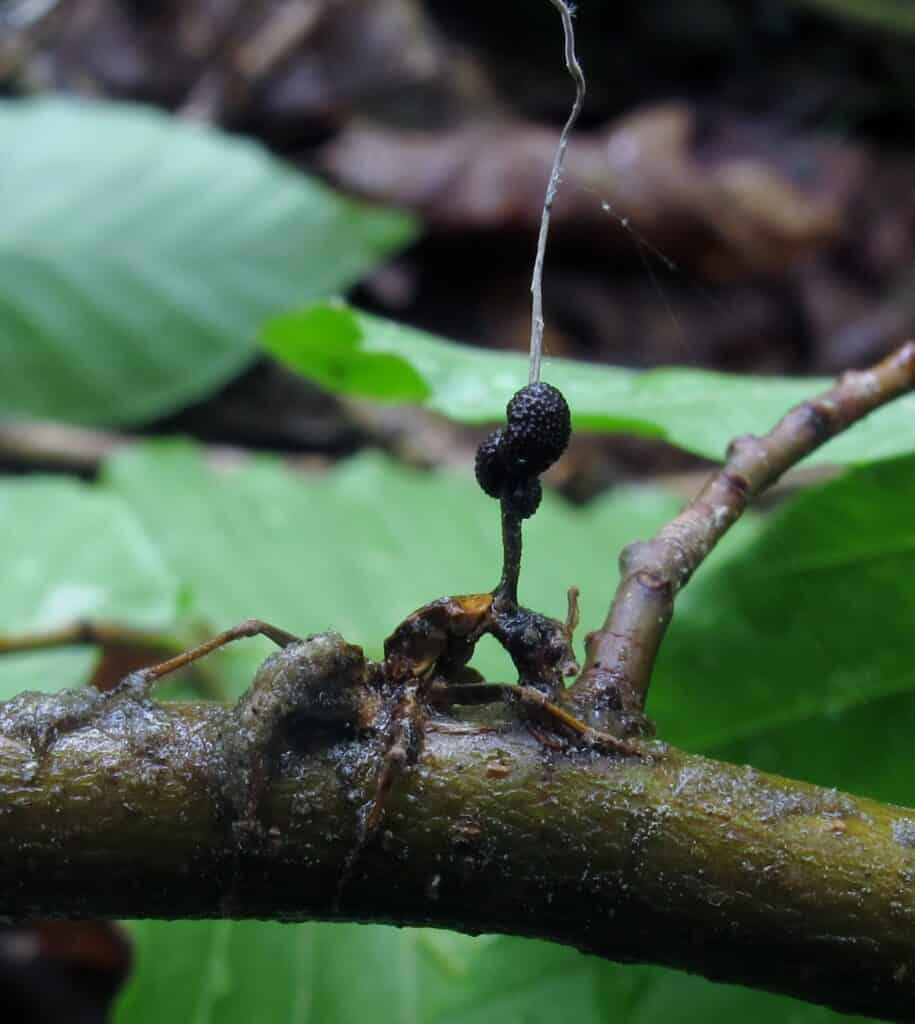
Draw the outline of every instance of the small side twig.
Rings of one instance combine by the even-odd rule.
[[[530,349],[530,383],[539,382],[544,324],[542,302],[542,275],[552,206],[561,180],[562,164],[571,131],[582,109],[586,88],[585,78],[576,54],[574,30],[572,19],[573,9],[565,0],[550,0],[561,16],[564,36],[564,50],[566,66],[576,85],[576,95],[570,114],[562,130],[554,158],[543,206],[531,286],[532,302],[532,315]]]
[[[85,428],[53,421],[11,419],[0,422],[0,460],[15,465],[40,465],[86,473],[95,472],[104,459],[130,444],[128,435],[102,430]]]
[[[6,634],[0,634],[0,655],[15,654],[67,646],[95,645],[101,647],[127,646],[168,648],[169,642],[161,634],[130,628],[117,623],[98,621],[82,620],[44,631]]]
[[[604,624],[586,638],[586,662],[583,672],[565,695],[578,716],[595,727],[628,734],[650,730],[643,711],[657,652],[673,613],[675,595],[684,586],[720,538],[739,517],[750,499],[778,480],[782,474],[809,453],[874,410],[915,388],[915,342],[909,342],[869,370],[848,372],[828,391],[795,407],[764,437],[748,435],[735,439],[728,448],[726,464],[711,476],[695,499],[650,541],[627,545],[620,557],[621,580]]]
[[[266,3],[249,3],[238,4],[226,20],[225,27],[214,42],[211,57],[180,109],[180,115],[190,120],[220,122],[237,110],[251,88],[284,65],[325,16],[327,4],[289,2],[271,5]]]

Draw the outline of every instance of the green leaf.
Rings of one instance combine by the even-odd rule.
[[[826,1008],[814,1006],[776,995],[745,988],[711,983],[699,977],[681,974],[653,967],[635,967],[627,970],[627,988],[621,987],[617,972],[602,976],[602,1002],[608,1019],[619,1013],[620,1005],[626,1006],[625,1024],[668,1024],[675,1021],[679,1024],[731,1024],[735,1021],[746,1024],[853,1024],[868,1019],[851,1015],[840,1015]]]
[[[27,477],[0,481],[0,537],[16,539],[0,546],[0,637],[44,633],[92,619],[156,632],[174,624],[179,614],[179,587],[157,550],[125,504],[115,496],[103,494],[97,488],[62,478]],[[6,700],[25,689],[40,689],[51,692],[88,681],[98,657],[94,648],[82,647],[0,656],[0,700]]]
[[[548,943],[497,936],[473,938],[439,931],[368,926],[219,921],[215,922],[139,922],[130,926],[140,947],[139,970],[115,1009],[115,1024],[155,1024],[164,1019],[186,1020],[194,1024],[246,1024],[253,1020],[288,1020],[300,1024],[348,1024],[353,1021],[422,1024],[554,1024],[558,1005],[577,1024],[599,1024],[617,1018],[636,1024],[727,1022],[737,1014],[749,1024],[766,1024],[773,1020],[809,1024],[857,1020],[781,997],[708,982],[661,969],[621,967]]]
[[[815,8],[840,17],[861,22],[886,31],[900,33],[915,33],[915,12],[909,0],[793,0],[797,4]]]
[[[16,540],[0,547],[0,635],[43,633],[90,619],[155,631],[173,624],[178,614],[179,590],[177,579],[166,566],[157,548],[123,500],[89,485],[63,478],[32,477],[0,481],[0,537]]]
[[[262,333],[266,350],[302,374],[338,392],[383,399],[422,401],[427,407],[456,420],[472,422],[503,421],[507,399],[528,381],[527,356],[472,348],[343,307],[324,304],[269,320]],[[699,455],[720,460],[730,440],[744,433],[766,433],[789,408],[829,387],[830,380],[751,377],[688,369],[631,370],[553,359],[545,361],[544,377],[563,391],[571,407],[575,430],[634,434],[662,439]],[[812,462],[861,463],[885,459],[915,450],[915,399],[914,395],[895,401],[809,457]],[[384,374],[373,376],[373,364],[382,354],[397,361],[384,365]]]
[[[98,659],[97,651],[90,647],[66,647],[58,649],[6,655],[0,657],[0,701],[6,701],[27,690],[40,690],[44,692],[53,692],[81,685],[90,678]]]
[[[915,800],[915,774],[896,765],[895,773],[886,773],[892,755],[881,735],[893,731],[888,719],[881,730],[876,704],[893,697],[908,708],[915,692],[915,664],[912,660],[912,625],[915,620],[915,526],[910,512],[915,502],[915,459],[908,458],[856,470],[796,498],[768,520],[764,529],[716,572],[703,569],[679,598],[677,613],[661,654],[651,694],[651,707],[668,739],[692,749],[704,749],[742,758],[751,753],[755,765],[808,778],[886,799]],[[841,722],[857,722],[861,733],[855,741]],[[798,750],[777,739],[781,735],[793,738]]]
[[[346,201],[311,179],[279,163],[256,145],[137,106],[40,99],[0,102],[0,377],[0,415],[49,417],[104,424],[139,423],[165,414],[212,393],[256,357],[256,331],[263,318],[291,305],[348,287],[379,259],[411,238],[412,226],[404,216]]]
[[[340,315],[341,310],[325,305],[317,305],[292,316],[276,318],[266,324],[262,332],[265,347],[328,390],[375,399],[420,402],[430,397],[431,391],[423,378],[408,360],[398,355],[365,351],[362,345],[362,330],[353,315]]]
[[[910,766],[911,735],[915,725],[915,663],[912,659],[912,625],[915,620],[915,528],[911,515],[915,494],[915,457],[855,470],[800,496],[769,518],[764,529],[715,572],[702,569],[678,601],[678,611],[662,651],[652,689],[651,710],[672,742],[775,772],[909,805],[915,802],[915,771]]]
[[[596,976],[608,966],[569,950],[537,942],[488,937],[476,940],[446,932],[354,925],[286,924],[220,921],[192,923],[142,922],[131,926],[141,948],[138,974],[117,1006],[116,1024],[153,1024],[166,1019],[186,1020],[194,1024],[247,1024],[255,1020],[319,1024],[380,1021],[413,1024],[482,1024],[496,1018],[505,1024],[552,1024],[559,1004],[581,1024],[599,1024],[604,1019],[594,998]]]

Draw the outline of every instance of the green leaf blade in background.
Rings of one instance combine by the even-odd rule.
[[[110,622],[152,632],[172,625],[177,617],[180,594],[178,578],[167,566],[157,545],[147,534],[125,502],[90,485],[64,478],[31,476],[0,481],[0,536],[10,540],[0,548],[0,634],[44,633],[86,620]]]
[[[92,647],[67,647],[50,650],[41,650],[0,656],[0,701],[9,700],[28,689],[51,693],[82,685],[89,679],[98,662],[98,654]]]
[[[528,381],[528,361],[525,355],[472,348],[341,306],[322,304],[274,318],[261,330],[265,350],[298,372],[339,393],[392,401],[420,401],[432,410],[455,420],[477,423],[504,420],[506,399]],[[630,433],[663,440],[709,459],[721,459],[730,440],[744,433],[766,433],[789,408],[829,387],[831,380],[741,376],[679,367],[640,371],[547,358],[543,376],[562,390],[571,406],[574,429],[605,433]],[[868,463],[915,451],[915,397],[901,398],[827,444],[807,460],[816,463]],[[399,361],[389,365],[385,380],[366,383],[372,363],[382,354]],[[337,344],[340,336],[348,338],[346,346]]]
[[[181,597],[178,579],[167,567],[159,551],[123,501],[86,484],[63,478],[33,476],[0,480],[0,564],[0,636],[45,633],[85,621],[100,621],[158,633],[173,626],[178,618]],[[51,691],[87,681],[97,659],[92,648],[66,648],[0,657],[0,699],[8,699],[23,690],[40,686]]]
[[[845,20],[858,21],[879,31],[901,33],[915,33],[915,12],[909,0],[794,0],[796,5],[811,7]]]
[[[256,332],[263,318],[290,306],[348,287],[387,254],[409,241],[415,230],[406,216],[353,203],[269,156],[259,146],[137,106],[51,99],[0,101],[0,375],[0,416],[56,418],[92,424],[134,424],[163,416],[215,391],[257,357]]]
[[[302,311],[271,319],[262,328],[263,343],[269,352],[330,391],[387,401],[422,402],[430,398],[433,392],[423,375],[406,357],[395,353],[367,351],[362,326],[352,311],[333,305],[319,304]]]
[[[500,936],[470,937],[426,929],[395,929],[378,926],[217,921],[172,923],[136,922],[130,928],[141,945],[139,971],[115,1009],[114,1024],[156,1024],[165,1019],[187,1020],[193,1024],[248,1024],[253,1020],[286,1020],[301,1024],[350,1024],[355,1021],[424,1024],[554,1024],[558,1007],[578,1024],[599,1024],[616,1019],[632,1024],[701,1024],[730,1021],[737,1015],[748,1024],[784,1021],[793,1024],[824,1024],[864,1020],[770,994],[707,982],[700,978],[649,967],[623,967],[544,942]]]
[[[189,1020],[195,1024],[247,1024],[255,1020],[319,1024],[381,1021],[420,1024],[483,1024],[494,1019],[510,1024],[552,1024],[559,1004],[580,1024],[598,1024],[606,1018],[595,996],[601,975],[615,971],[612,965],[548,943],[498,937],[473,938],[429,929],[396,929],[377,926],[220,921],[187,923],[137,922],[130,927],[141,944],[139,972],[116,1008],[115,1024],[156,1024],[165,1019]]]
[[[915,706],[915,664],[912,639],[915,620],[915,524],[910,511],[915,501],[915,457],[860,468],[800,495],[772,515],[735,557],[709,572],[703,568],[679,598],[676,615],[660,654],[650,704],[672,742],[742,760],[782,774],[788,771],[824,785],[845,788],[886,799],[915,803],[915,773],[888,769],[894,753],[880,735],[875,705],[897,708],[884,727],[889,736],[892,722],[911,720],[902,706]],[[832,736],[843,753],[833,761],[821,754],[834,745],[813,741],[816,735]],[[860,738],[854,742],[849,724],[860,723]],[[794,737],[800,751],[779,737]]]

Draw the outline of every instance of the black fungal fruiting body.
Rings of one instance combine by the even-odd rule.
[[[505,433],[504,459],[518,475],[538,475],[543,472],[559,458],[567,446],[571,432],[570,409],[560,390],[547,383],[537,382],[520,389],[510,400],[506,409],[508,424]]]
[[[506,490],[506,498],[511,503],[513,511],[522,519],[532,517],[537,510],[542,500],[542,488],[538,478],[526,478],[518,481],[514,481],[512,486]]]
[[[485,493],[494,498],[499,498],[508,480],[508,474],[501,455],[504,442],[504,432],[501,428],[492,432],[480,445],[477,451],[475,461],[475,475],[480,486]]]
[[[565,398],[557,388],[542,381],[522,388],[512,396],[506,408],[507,426],[491,433],[478,448],[475,461],[476,478],[483,491],[492,497],[508,499],[519,518],[531,517],[540,505],[542,490],[537,477],[560,457],[567,446],[571,431],[570,412]]]

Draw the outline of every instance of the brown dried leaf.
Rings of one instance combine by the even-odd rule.
[[[851,146],[775,136],[770,129],[735,132],[722,118],[711,141],[699,137],[696,112],[682,103],[639,110],[592,136],[573,138],[568,150],[562,188],[553,209],[556,232],[583,234],[611,246],[620,242],[619,218],[625,218],[654,243],[713,277],[722,279],[784,269],[784,264],[836,241],[842,234],[846,211],[867,167],[863,154]],[[442,229],[536,231],[556,141],[556,130],[521,122],[477,124],[439,135],[398,133],[354,124],[323,150],[323,166],[340,185],[375,199],[418,210],[429,223]],[[601,203],[617,215],[617,219],[600,216]]]

